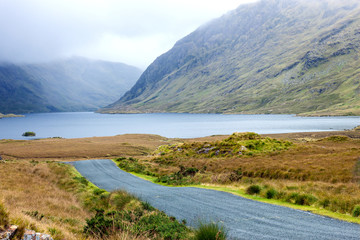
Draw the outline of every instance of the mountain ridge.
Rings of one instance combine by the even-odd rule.
[[[341,2],[332,0],[322,0],[312,3],[302,0],[268,0],[242,6],[200,27],[195,31],[177,42],[171,50],[158,57],[145,71],[131,90],[116,102],[100,110],[108,113],[151,112],[233,113],[278,113],[332,115],[359,115],[360,91],[357,77],[359,72],[360,24],[360,6],[357,1],[351,0]]]
[[[131,88],[142,72],[138,68],[121,63],[94,60],[78,57],[72,57],[72,58],[44,63],[26,64],[0,63],[0,112],[8,113],[49,112],[66,111],[93,111],[114,101]]]

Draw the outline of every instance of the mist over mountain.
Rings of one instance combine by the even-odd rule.
[[[345,115],[360,114],[360,62],[359,58],[360,36],[360,3],[356,0],[337,1],[333,0],[319,0],[315,1],[299,0],[264,0],[253,4],[243,5],[218,19],[213,20],[177,42],[173,48],[156,59],[145,71],[134,86],[116,102],[101,110],[103,112],[119,113],[136,112],[182,112],[205,113],[298,113],[332,115],[340,114]]]
[[[137,68],[120,63],[91,60],[83,58],[75,57],[70,59],[40,64],[18,64],[4,63],[0,64],[0,113],[7,113],[51,112],[64,111],[92,111],[116,101],[119,97],[132,87],[141,74],[141,70]]]

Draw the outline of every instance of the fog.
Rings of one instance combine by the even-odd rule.
[[[199,0],[195,1],[190,0],[88,0],[0,0],[0,31],[1,35],[0,42],[0,61],[21,62],[42,62],[64,57],[77,56],[82,56],[90,58],[122,62],[137,66],[143,69],[148,65],[158,56],[172,47],[176,41],[185,36],[201,25],[220,16],[244,3],[254,2],[256,0]]]

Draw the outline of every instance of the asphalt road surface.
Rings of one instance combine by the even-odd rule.
[[[90,181],[99,187],[108,191],[119,189],[124,190],[137,196],[144,201],[148,201],[151,205],[160,210],[165,212],[167,215],[176,217],[180,221],[184,218],[190,226],[195,226],[200,221],[212,221],[219,222],[224,225],[228,232],[230,239],[314,239],[339,239],[343,240],[348,239],[360,240],[360,225],[342,221],[280,206],[277,206],[246,199],[229,193],[211,190],[188,187],[167,187],[148,182],[121,170],[110,160],[87,160],[72,163],[79,172]]]

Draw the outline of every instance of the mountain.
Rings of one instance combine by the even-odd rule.
[[[90,60],[83,58],[75,57],[70,59],[40,64],[18,64],[4,63],[0,64],[0,113],[7,113],[49,112],[64,111],[92,111],[105,106],[115,101],[128,90],[133,86],[141,74],[141,70],[121,63],[115,63],[111,62]]]
[[[359,56],[360,38],[360,3],[356,0],[318,0],[314,1],[300,0],[264,0],[256,3],[243,5],[225,15],[206,24],[177,42],[172,49],[157,58],[145,71],[134,86],[122,98],[100,111],[113,113],[128,112],[180,112],[203,113],[277,113],[332,115],[360,115],[360,74],[360,60]]]

